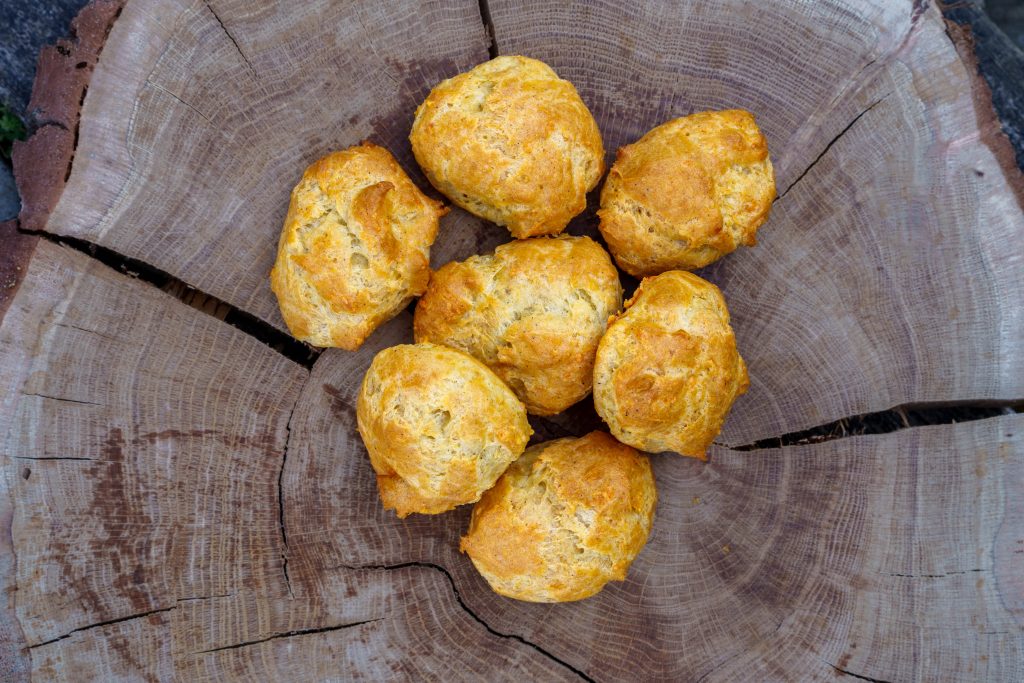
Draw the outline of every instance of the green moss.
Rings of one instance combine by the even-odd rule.
[[[16,140],[24,140],[26,136],[26,129],[23,123],[6,105],[0,104],[0,157],[5,161],[10,161],[13,142]]]

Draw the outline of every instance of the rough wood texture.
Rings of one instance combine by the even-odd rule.
[[[380,508],[367,458],[353,426],[357,384],[377,349],[411,338],[411,316],[404,312],[353,354],[329,349],[308,370],[230,325],[232,315],[184,302],[51,240],[59,234],[94,242],[161,272],[173,295],[190,285],[280,328],[267,277],[288,192],[308,160],[366,137],[390,147],[422,186],[405,139],[414,107],[434,82],[487,57],[485,25],[476,3],[271,3],[165,0],[96,1],[79,20],[79,38],[47,68],[66,79],[35,93],[55,120],[18,149],[16,168],[26,202],[20,223],[44,238],[0,234],[0,444],[0,678],[15,680],[623,679],[731,680],[1022,680],[1024,668],[1024,417],[1016,416],[769,450],[738,451],[728,448],[900,403],[1024,399],[1022,180],[961,37],[925,2],[774,2],[751,9],[743,2],[547,4],[494,0],[487,7],[499,52],[539,56],[575,82],[600,123],[609,152],[666,119],[705,107],[744,106],[756,111],[775,155],[781,194],[761,241],[706,270],[725,290],[753,381],[706,464],[683,458],[655,458],[660,497],[654,535],[625,581],[580,604],[532,605],[496,597],[455,548],[470,511],[400,521]],[[455,210],[443,220],[435,264],[505,241],[505,231]],[[539,439],[585,432],[599,424],[588,403],[534,423]],[[595,233],[589,212],[572,224],[576,233]]]
[[[29,142],[15,146],[13,162],[19,166],[17,184],[23,202],[19,219],[23,229],[38,230],[43,228],[58,199],[70,171],[75,149],[77,128],[84,96],[97,60],[110,28],[120,12],[124,0],[95,0],[72,21],[70,29],[72,38],[44,48],[39,55],[37,74],[28,108],[28,124],[38,128]]]

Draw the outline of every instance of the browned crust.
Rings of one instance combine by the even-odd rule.
[[[65,186],[73,160],[82,103],[94,68],[111,27],[120,13],[124,0],[92,0],[71,23],[70,38],[59,40],[55,45],[43,47],[37,65],[37,72],[29,105],[29,124],[38,128],[28,141],[15,143],[12,156],[15,178],[23,202],[19,220],[21,227],[28,230],[43,229]]]
[[[994,155],[1020,208],[1024,211],[1024,173],[1017,164],[1014,147],[1003,130],[1001,122],[994,106],[991,90],[980,72],[978,59],[975,50],[975,41],[971,27],[946,19],[946,31],[960,58],[971,74],[971,92],[980,140]]]

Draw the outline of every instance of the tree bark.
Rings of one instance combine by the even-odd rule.
[[[75,38],[43,56],[32,105],[41,127],[14,154],[23,207],[19,226],[3,225],[0,258],[0,530],[0,677],[12,680],[315,680],[345,678],[556,680],[1007,680],[1024,680],[1024,418],[1019,415],[765,449],[762,442],[852,416],[907,405],[977,402],[1010,406],[1023,400],[1024,182],[972,58],[968,37],[926,2],[819,2],[569,3],[403,1],[394,3],[95,0],[75,22]],[[423,189],[406,139],[415,107],[435,83],[488,58],[489,53],[534,55],[574,82],[599,122],[609,154],[669,118],[708,108],[743,107],[753,111],[766,134],[778,174],[779,198],[755,248],[742,249],[701,272],[723,288],[751,378],[751,391],[737,403],[708,463],[654,455],[659,497],[654,534],[624,581],[581,603],[539,606],[494,595],[457,548],[470,510],[400,520],[382,510],[353,416],[357,385],[376,351],[411,339],[411,315],[402,312],[356,352],[308,350],[288,339],[267,281],[289,192],[306,163],[366,138],[390,148]],[[508,234],[456,208],[444,219],[432,259],[436,265],[494,247]],[[585,433],[601,424],[586,401],[560,416],[533,421],[538,439]],[[597,234],[593,206],[569,227],[574,234]]]

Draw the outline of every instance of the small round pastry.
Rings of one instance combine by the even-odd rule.
[[[594,404],[598,413],[618,440],[647,452],[671,451],[705,460],[705,450],[719,432],[736,397],[746,391],[749,385],[745,363],[738,353],[725,300],[717,287],[690,272],[671,271],[643,280],[621,315],[612,321],[598,347],[594,375]]]
[[[554,238],[541,237],[500,245],[493,254],[471,257],[465,261],[448,263],[433,274],[427,289],[415,308],[414,327],[416,341],[428,341],[448,345],[471,354],[492,369],[526,405],[528,412],[539,415],[557,414],[587,396],[592,388],[594,356],[609,317],[619,310],[623,298],[617,270],[602,247],[589,238],[562,236]]]
[[[386,509],[395,509],[400,518],[412,513],[437,514],[478,500],[483,492],[490,488],[510,463],[522,454],[532,433],[523,404],[493,372],[471,356],[447,347],[427,343],[388,347],[376,355],[362,382],[356,406],[357,426],[376,474],[381,499]]]
[[[410,136],[413,152],[431,183],[454,203],[476,215],[507,227],[515,238],[557,234],[586,206],[586,193],[595,187],[604,171],[604,149],[595,120],[570,82],[560,79],[550,67],[537,60],[519,56],[501,56],[438,84],[417,109]]]
[[[627,570],[647,541],[652,525],[657,495],[649,458],[597,431],[580,438],[566,438],[545,442],[529,448],[506,472],[474,507],[468,532],[459,545],[495,592],[508,597],[531,602],[564,602],[582,599],[598,593],[609,580],[625,580]]]
[[[651,130],[638,141],[620,149],[601,193],[600,230],[620,268],[637,277],[653,275],[672,269],[693,269],[702,267],[735,250],[739,244],[755,245],[757,229],[767,218],[776,193],[773,169],[768,154],[766,141],[749,112],[738,110],[702,112],[670,121]]]
[[[440,217],[448,211],[441,203],[429,198],[416,187],[387,150],[366,141],[360,145],[329,154],[309,166],[294,191],[279,242],[277,259],[271,273],[271,287],[277,297],[282,315],[293,337],[313,345],[356,350],[374,329],[397,314],[425,289],[429,276],[429,249],[435,238]]]

